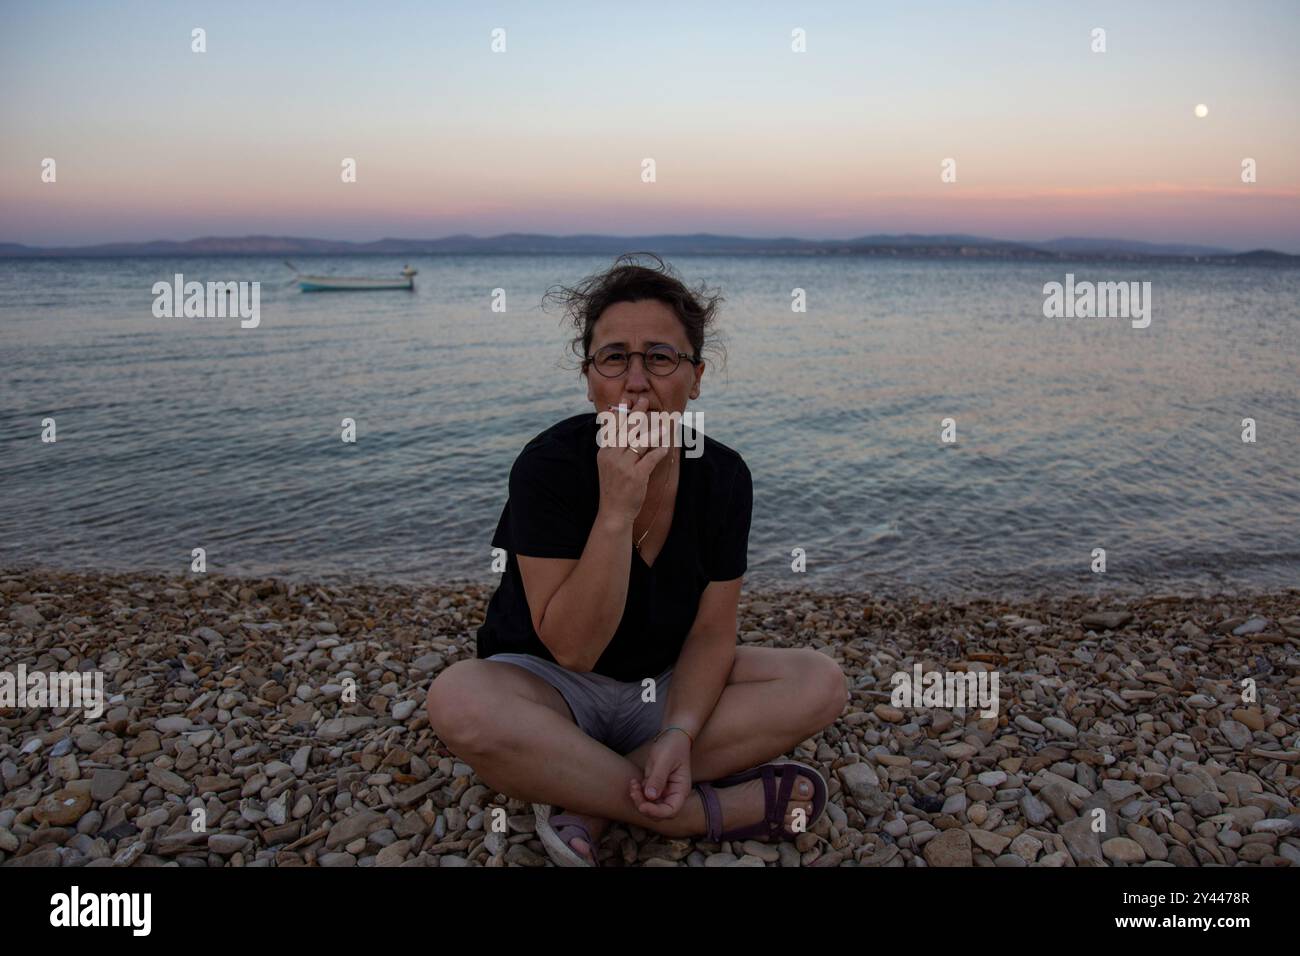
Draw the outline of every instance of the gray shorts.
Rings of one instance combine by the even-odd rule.
[[[587,672],[576,672],[536,656],[517,653],[499,653],[485,659],[513,664],[529,670],[560,692],[571,710],[578,727],[593,738],[621,755],[631,751],[661,731],[672,667],[655,678],[655,700],[651,702],[641,700],[645,689],[640,681],[624,683],[603,675]]]

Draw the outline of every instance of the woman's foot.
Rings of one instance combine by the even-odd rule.
[[[721,827],[724,832],[756,823],[764,819],[766,808],[764,783],[760,777],[731,787],[715,789],[721,810],[722,818]],[[798,775],[784,810],[784,827],[794,833],[797,819],[802,830],[810,829],[813,822],[812,817],[814,790],[812,782],[806,776]],[[696,788],[691,793],[698,798],[687,805],[694,811],[689,821],[691,828],[690,836],[701,837],[707,833],[707,817],[704,810],[703,794]],[[778,772],[775,781],[779,790],[782,774]]]
[[[587,841],[580,836],[575,836],[568,840],[568,845],[578,854],[588,860],[594,865],[596,861],[596,849],[609,822],[607,819],[578,813],[572,813],[568,815],[580,818],[591,836],[596,846],[590,846]],[[557,809],[555,815],[564,814],[568,811]]]

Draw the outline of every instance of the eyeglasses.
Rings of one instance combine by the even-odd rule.
[[[620,376],[627,371],[632,356],[641,356],[645,370],[651,374],[658,376],[667,376],[676,371],[683,358],[695,365],[700,361],[685,352],[680,352],[668,345],[657,345],[644,352],[629,352],[619,346],[606,346],[586,358],[583,366],[593,365],[601,376],[613,378]]]

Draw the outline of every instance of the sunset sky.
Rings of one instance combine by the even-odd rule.
[[[1300,251],[1300,3],[1283,1],[1089,3],[577,3],[70,3],[0,2],[0,241],[50,245],[261,233],[358,240],[513,232],[642,234],[667,232],[841,238],[880,232],[961,232],[1010,239],[1098,236]],[[956,159],[957,183],[940,182],[941,160]],[[194,27],[206,29],[207,53],[190,52]],[[344,157],[357,161],[357,183],[340,182]],[[790,51],[794,28],[807,31],[807,53]],[[507,52],[491,52],[491,31],[505,28]],[[1090,51],[1095,26],[1106,29],[1106,53]],[[1241,162],[1256,160],[1258,182],[1241,182]],[[655,159],[657,182],[641,182],[641,161]],[[40,181],[45,157],[57,162],[57,182]]]

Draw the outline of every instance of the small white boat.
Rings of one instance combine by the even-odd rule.
[[[419,273],[408,265],[403,270],[399,278],[378,278],[360,277],[297,275],[297,279],[301,292],[391,290],[398,289],[413,290],[413,277]]]

